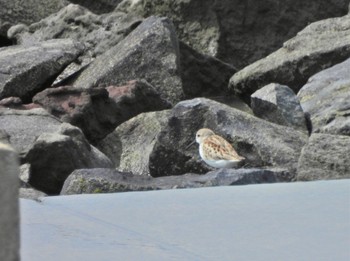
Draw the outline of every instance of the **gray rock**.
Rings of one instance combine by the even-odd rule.
[[[43,133],[37,138],[28,151],[24,158],[24,162],[30,163],[31,167],[29,183],[33,187],[50,195],[59,194],[65,180],[72,171],[81,168],[96,168],[100,167],[104,168],[108,168],[112,166],[110,160],[102,153],[88,143],[80,129],[74,127],[67,123],[63,123],[58,131],[54,133]]]
[[[350,178],[350,164],[349,160],[350,150],[350,137],[346,136],[315,133],[311,135],[311,136],[307,145],[303,148],[298,165],[298,171],[297,178],[299,181],[312,180],[337,179]]]
[[[172,24],[170,20],[166,18],[149,17],[122,41],[117,45],[108,51],[98,57],[78,76],[73,85],[79,87],[88,88],[100,86],[117,85],[129,80],[138,79],[144,79],[152,85],[160,94],[162,98],[172,103],[179,101],[183,96],[182,86],[179,65],[179,51],[177,38]]]
[[[71,64],[58,78],[54,84],[67,85],[67,83],[60,84],[64,79],[72,75],[91,62],[97,56],[112,48],[129,34],[142,20],[120,12],[115,12],[103,15],[96,15],[85,8],[78,5],[70,4],[58,12],[40,21],[27,26],[23,25],[17,25],[10,28],[8,32],[9,38],[18,43],[28,43],[60,38],[70,39],[82,42],[85,46],[85,51],[76,63]],[[102,1],[93,1],[98,5]]]
[[[350,136],[350,58],[344,62],[320,72],[310,78],[307,84],[302,87],[298,94],[302,107],[305,112],[309,113],[313,128],[313,132],[320,132],[324,133],[346,135]]]
[[[192,47],[202,53],[214,56],[217,52],[218,48],[219,30],[219,26],[215,12],[213,9],[213,3],[209,1],[158,1],[144,0],[138,1],[126,0],[119,4],[117,10],[129,13],[134,13],[143,17],[148,17],[153,15],[169,17],[173,22],[177,30],[177,34],[185,43],[189,43]]]
[[[0,186],[0,203],[1,207],[0,224],[0,260],[11,260],[16,261],[20,260],[19,253],[20,240],[19,227],[19,208],[18,195],[19,181],[18,183],[19,168],[18,155],[9,145],[0,143],[0,175],[1,179]]]
[[[226,105],[231,107],[242,111],[248,113],[252,115],[254,115],[253,111],[252,111],[251,107],[249,107],[247,103],[246,103],[241,99],[231,94],[227,94],[223,96],[213,96],[207,97],[210,99]]]
[[[196,99],[180,102],[173,108],[165,126],[156,138],[156,142],[149,160],[150,173],[153,177],[172,175],[180,175],[186,173],[205,173],[211,169],[206,166],[199,157],[198,146],[194,146],[190,149],[186,149],[187,145],[194,140],[196,131],[201,128],[207,127],[228,140],[236,149],[238,153],[246,158],[247,165],[251,167],[274,166],[282,166],[290,169],[291,173],[294,173],[301,149],[307,140],[307,135],[292,128],[274,124],[268,122],[255,117],[249,114],[211,100],[202,98],[196,98]]]
[[[6,107],[9,108],[13,108],[18,106],[22,106],[23,104],[22,100],[20,98],[16,97],[9,97],[7,98],[1,99],[0,102],[0,106]]]
[[[90,142],[95,143],[103,138],[123,122],[143,112],[160,110],[169,108],[170,104],[163,100],[151,85],[144,81],[130,81],[124,86],[110,86],[106,88],[98,88],[86,89],[69,86],[54,88],[49,88],[38,94],[32,100],[46,109],[52,114],[62,120],[78,127],[82,130]]]
[[[221,186],[242,185],[257,184],[266,183],[283,182],[287,182],[291,181],[294,177],[288,170],[281,168],[268,168],[264,169],[254,168],[250,168],[246,169],[242,168],[240,169],[219,169],[211,171],[204,175],[198,176],[204,180],[205,180],[205,186]]]
[[[237,70],[231,66],[213,57],[199,53],[181,41],[179,42],[180,50],[180,58],[181,72],[184,92],[187,98],[192,98],[200,96],[204,97],[219,96],[227,96],[228,90],[227,86],[230,78]]]
[[[333,65],[343,61],[350,56],[350,14],[343,17],[329,19],[313,23],[297,34],[297,36],[284,43],[283,47],[265,58],[258,61],[250,65],[233,75],[230,81],[230,88],[235,93],[248,98],[254,92],[263,86],[272,82],[283,84],[288,86],[296,92],[306,83],[309,77],[318,72]]]
[[[43,109],[21,110],[16,110],[10,109],[0,108],[0,125],[3,130],[7,132],[10,137],[10,143],[13,148],[21,155],[25,154],[29,148],[41,134],[46,133],[53,133],[58,129],[62,122],[58,119],[51,115]]]
[[[28,103],[24,104],[23,103],[21,99],[17,97],[10,97],[0,100],[0,107],[11,108],[11,109],[22,110],[28,110],[36,108],[41,108],[40,106],[32,103]]]
[[[18,23],[29,24],[36,22],[48,16],[49,15],[58,11],[63,7],[68,4],[68,1],[62,0],[55,0],[51,1],[41,0],[28,0],[24,1],[18,0],[1,0],[0,19],[0,36],[6,37],[6,33],[10,26],[18,24]]]
[[[161,96],[154,86],[153,86],[146,81],[142,79],[140,80],[134,80],[127,82],[122,86],[108,86],[106,89],[108,92],[110,99],[112,99],[116,106],[115,113],[117,112],[121,114],[120,119],[114,126],[119,125],[129,119],[139,114],[144,112],[157,111],[168,109],[171,107],[171,104],[161,97]]]
[[[113,124],[116,118],[112,116],[117,114],[113,107],[115,107],[113,101],[108,97],[108,93],[104,88],[84,89],[71,86],[63,86],[65,87],[49,88],[37,94],[33,98],[33,102],[40,105],[53,115],[63,121],[78,127],[82,130],[89,141],[95,141],[102,138],[114,129]]]
[[[21,187],[25,187],[24,188],[31,186],[28,184],[30,176],[31,168],[30,164],[26,163],[21,165],[20,166],[19,178],[21,182]]]
[[[19,42],[43,41],[59,37],[72,39],[83,42],[86,47],[84,54],[78,58],[81,63],[72,63],[66,69],[56,80],[54,85],[59,86],[71,84],[77,71],[85,66],[92,60],[106,51],[114,47],[143,20],[132,14],[128,15],[121,12],[115,12],[103,15],[97,15],[78,5],[68,5],[59,12],[39,22],[26,27],[20,26],[14,26],[9,31],[9,36]],[[229,79],[236,70],[232,66],[210,56],[201,54],[182,42],[180,42],[180,58],[181,76],[183,80],[183,88],[187,98],[191,98],[197,96],[217,96],[226,91]],[[95,3],[100,5],[100,1]]]
[[[114,167],[123,172],[132,172],[136,175],[149,175],[149,157],[153,149],[156,139],[166,122],[170,112],[165,110],[166,111],[143,113],[118,126],[115,131],[108,135],[105,139],[98,143],[97,148],[110,158],[114,165]]]
[[[108,193],[134,191],[156,190],[165,189],[195,188],[200,187],[221,186],[240,185],[264,183],[271,183],[288,180],[290,176],[287,170],[279,169],[221,169],[210,172],[204,175],[192,174],[187,174],[179,176],[173,176],[154,178],[147,176],[134,175],[131,173],[120,172],[112,169],[81,169],[73,172],[66,180],[62,189],[61,194],[62,195],[89,193]]]
[[[307,131],[306,121],[304,112],[295,93],[287,86],[276,84],[270,84],[265,86],[254,93],[251,97],[251,106],[254,113],[257,116],[268,121],[282,125],[289,126],[302,131]]]
[[[171,114],[167,111],[142,114],[124,123],[96,146],[111,159],[118,170],[131,172],[135,174],[160,176],[165,175],[177,175],[190,172],[205,173],[212,169],[203,164],[198,155],[198,149],[194,148],[189,151],[184,150],[186,146],[194,137],[196,130],[200,128],[202,123],[205,124],[204,115],[209,117],[208,121],[214,125],[215,120],[220,120],[219,117],[230,118],[224,114],[226,110],[236,112],[236,110],[224,105],[205,99],[194,99],[187,109],[177,105]],[[238,130],[243,138],[235,137],[235,144],[245,151],[245,156],[249,158],[249,164],[255,166],[278,165],[275,161],[279,161],[279,165],[291,165],[295,164],[302,146],[306,140],[306,135],[281,126],[277,126],[258,119],[248,114],[237,111],[241,118],[247,117],[243,124],[237,122],[235,126],[245,125],[248,133],[250,128],[252,132],[244,137],[244,130]],[[258,145],[254,145],[251,137],[258,141]],[[273,140],[278,132],[278,141]],[[293,138],[295,145],[289,144]],[[232,126],[225,126],[226,131]],[[215,110],[219,111],[219,107],[221,111],[217,114]],[[270,137],[270,142],[265,141]],[[265,132],[260,131],[265,128]],[[231,137],[231,133],[226,135]]]
[[[10,136],[5,130],[1,129],[0,130],[0,143],[9,144],[10,144]]]
[[[118,5],[122,0],[97,0],[99,1],[93,0],[68,0],[71,2],[75,4],[79,4],[79,5],[83,6],[91,11],[91,12],[99,14],[104,13],[108,13],[113,11]]]
[[[40,202],[42,198],[47,196],[48,195],[44,193],[33,188],[20,188],[19,191],[19,198],[29,199],[38,201]]]
[[[231,76],[236,70],[233,66],[223,62],[222,61],[211,56],[199,53],[186,44],[180,41],[179,43],[180,49],[180,63],[183,88],[186,99],[189,99],[197,97],[206,97],[240,110],[253,114],[252,110],[250,108],[245,102],[228,91],[228,83]]]
[[[61,39],[59,40],[52,40],[28,46],[15,46],[0,48],[0,99],[12,96],[16,96],[20,98],[24,101],[28,101],[35,93],[40,91],[49,86],[50,84],[61,71],[81,54],[84,49],[82,44],[72,40],[66,39]]]
[[[10,136],[10,144],[21,154],[23,163],[28,163],[31,165],[30,172],[25,174],[30,177],[24,177],[23,173],[22,178],[32,186],[49,194],[58,194],[66,177],[76,168],[103,167],[111,167],[112,165],[107,157],[87,142],[83,134],[78,128],[65,124],[42,109],[36,109],[24,111],[20,110],[0,109],[0,125]]]
[[[284,42],[294,36],[308,24],[325,18],[342,16],[348,12],[348,0],[333,1],[325,0],[309,0],[307,6],[303,0],[284,0],[283,3],[274,0],[260,1],[222,0],[218,1],[206,0],[181,0],[165,1],[143,0],[125,0],[118,6],[119,10],[139,14],[144,17],[152,15],[169,17],[174,23],[179,39],[188,44],[193,48],[202,53],[214,56],[239,68],[246,66],[257,60],[262,58],[281,47]]]

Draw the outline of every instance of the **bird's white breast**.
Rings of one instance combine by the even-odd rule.
[[[200,143],[199,149],[199,153],[204,162],[210,166],[214,167],[215,168],[231,168],[236,167],[239,163],[241,161],[226,160],[222,159],[216,160],[211,159],[206,156],[203,149],[203,145],[201,144]]]

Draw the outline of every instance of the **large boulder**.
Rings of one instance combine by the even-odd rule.
[[[189,143],[194,140],[196,131],[203,127],[208,127],[228,139],[242,156],[246,157],[246,163],[248,167],[279,166],[290,169],[294,174],[301,149],[307,140],[307,134],[289,127],[273,124],[255,117],[250,114],[211,100],[202,98],[179,102],[171,111],[142,114],[124,123],[99,144],[98,148],[111,158],[118,170],[157,177],[161,176],[180,175],[187,173],[205,173],[213,169],[203,163],[199,156],[198,146],[186,149]]]
[[[198,187],[221,186],[240,185],[264,183],[271,183],[284,181],[290,176],[287,170],[279,169],[221,169],[210,172],[204,175],[192,174],[187,174],[180,176],[172,176],[155,178],[148,176],[133,175],[132,173],[121,172],[111,169],[81,169],[73,172],[66,180],[61,192],[62,195],[89,193],[109,193],[133,191],[158,190],[163,189],[197,188]]]
[[[64,0],[54,0],[50,1],[42,0],[28,0],[24,1],[18,0],[1,0],[0,17],[0,36],[6,37],[6,33],[10,26],[15,25],[19,23],[26,24],[30,24],[38,21],[46,17],[51,14],[56,12],[69,3],[68,1]]]
[[[170,111],[164,110],[166,111],[143,113],[118,126],[115,130],[104,139],[98,143],[97,147],[106,155],[110,158],[114,165],[114,167],[123,172],[131,172],[137,175],[149,175],[149,157],[152,152],[157,137],[167,121]]]
[[[9,139],[10,139],[10,135],[5,131],[6,130],[0,129],[0,143],[6,144],[10,144]]]
[[[79,5],[69,4],[58,12],[53,14],[38,22],[26,26],[21,24],[11,27],[8,32],[9,38],[18,43],[23,43],[41,41],[60,38],[70,39],[79,41],[85,44],[86,49],[80,60],[81,64],[77,64],[76,67],[83,66],[90,62],[93,58],[103,53],[114,46],[119,42],[137,26],[142,20],[120,12],[115,12],[103,15],[98,15]],[[95,1],[94,2],[99,3],[102,1]]]
[[[64,122],[57,131],[53,133],[44,133],[39,136],[31,146],[25,156],[23,161],[30,164],[30,169],[29,184],[33,187],[50,195],[54,195],[59,193],[65,180],[73,170],[83,168],[108,168],[112,166],[110,160],[102,153],[88,143],[80,129]]]
[[[315,133],[311,135],[311,136],[307,145],[303,149],[299,161],[297,178],[299,181],[312,180],[337,179],[350,178],[350,163],[349,159],[350,151],[350,137],[346,136]]]
[[[83,6],[91,11],[91,12],[99,14],[104,13],[108,13],[113,11],[118,5],[122,0],[97,0],[99,1],[93,0],[68,0],[71,2]]]
[[[297,97],[293,91],[287,86],[272,83],[260,89],[254,93],[251,97],[251,106],[254,113],[258,117],[266,120],[272,122],[282,125],[289,126],[298,129],[302,131],[307,131],[307,128],[305,115]]]
[[[77,58],[84,51],[84,46],[78,42],[68,39],[58,39],[34,44],[29,46],[22,45],[0,48],[0,99],[7,97],[14,96],[20,97],[25,101],[29,101],[32,96],[50,85],[58,75],[63,71],[65,67]]]
[[[9,31],[9,36],[14,39],[19,43],[35,41],[43,41],[55,38],[67,38],[77,40],[83,42],[86,48],[84,53],[80,56],[78,62],[70,64],[62,74],[58,76],[54,84],[57,86],[68,85],[72,83],[77,72],[84,67],[96,57],[102,54],[106,51],[114,47],[132,31],[143,20],[134,14],[127,14],[120,12],[114,12],[103,15],[97,15],[78,5],[68,5],[59,12],[29,26],[20,25],[12,27]],[[184,92],[187,98],[192,98],[198,96],[216,96],[221,95],[226,96],[227,88],[229,79],[236,70],[230,65],[208,55],[202,54],[180,41],[179,45],[180,49],[180,55],[179,59]]]
[[[273,124],[255,117],[247,113],[208,99],[201,98],[180,102],[173,108],[166,125],[158,136],[151,155],[149,161],[150,174],[155,177],[171,175],[179,175],[190,172],[199,173],[204,173],[211,169],[203,164],[198,155],[198,146],[194,146],[190,149],[186,149],[187,144],[194,140],[196,131],[201,128],[206,127],[212,129],[215,133],[220,135],[227,139],[236,149],[240,155],[245,157],[247,166],[253,167],[270,166],[282,166],[289,169],[293,173],[295,173],[296,165],[298,161],[301,149],[307,140],[307,134],[289,127]]]
[[[115,113],[113,109],[114,103],[108,98],[108,93],[105,89],[101,88],[87,89],[77,88],[70,86],[63,86],[65,87],[49,88],[37,94],[33,98],[33,102],[40,105],[53,115],[63,121],[76,126],[83,130],[87,138],[91,141],[104,137],[108,133],[109,129],[113,122],[109,120],[109,116]]]
[[[293,89],[296,93],[306,83],[309,77],[318,72],[333,65],[343,61],[350,56],[350,14],[343,17],[328,19],[311,24],[299,33],[295,37],[284,43],[283,47],[265,58],[258,61],[246,67],[233,75],[230,81],[230,87],[233,92],[248,99],[251,94],[263,86],[273,82],[286,85]]]
[[[23,43],[37,41],[43,41],[56,38],[67,38],[82,41],[85,45],[85,51],[79,58],[78,62],[70,64],[61,75],[59,75],[54,83],[57,86],[68,85],[72,83],[76,74],[96,57],[102,54],[106,51],[114,47],[142,22],[142,18],[139,18],[135,13],[126,14],[122,12],[114,12],[102,15],[97,15],[89,11],[82,6],[70,4],[57,13],[29,26],[20,25],[14,26],[9,30],[9,37],[19,43]],[[230,65],[208,55],[202,54],[180,41],[180,66],[184,89],[187,98],[192,98],[198,96],[213,96],[224,95],[223,92],[227,91],[227,86],[229,79],[236,70]],[[95,4],[101,4],[100,1]]]
[[[183,90],[187,98],[201,97],[224,96],[226,97],[228,93],[228,85],[230,77],[236,72],[236,69],[230,65],[208,55],[202,54],[198,52],[186,44],[180,41],[179,43],[180,51],[180,60],[181,74],[183,86]]]
[[[39,136],[44,133],[52,133],[56,131],[62,123],[61,121],[44,110],[39,108],[30,110],[16,110],[4,108],[0,108],[0,128],[6,132],[9,136],[9,140],[11,145],[20,155],[24,155]]]
[[[153,15],[169,17],[173,22],[177,31],[179,38],[200,52],[213,56],[217,53],[219,36],[220,33],[219,26],[212,1],[184,1],[180,0],[170,1],[159,1],[143,0],[139,1],[125,0],[117,6],[117,10],[129,13],[134,13],[145,18]]]
[[[345,15],[348,11],[348,0],[331,1],[327,0],[309,0],[307,6],[303,0],[284,0],[283,3],[273,0],[264,1],[256,0],[252,1],[230,0],[213,1],[209,0],[167,0],[163,1],[147,0],[124,0],[116,9],[146,17],[153,15],[169,17],[174,23],[179,39],[188,44],[199,52],[214,56],[239,68],[243,67],[255,61],[264,57],[282,46],[283,42],[289,39],[308,24],[326,18]]]
[[[151,85],[144,81],[130,81],[126,86],[110,86],[106,88],[96,88],[86,89],[69,86],[47,89],[37,95],[32,99],[35,103],[39,104],[55,116],[66,122],[79,127],[84,133],[90,142],[94,143],[103,138],[123,122],[143,112],[167,109],[170,105],[165,101],[161,99],[159,95]]]
[[[120,113],[121,118],[118,122],[118,125],[127,120],[143,112],[158,111],[170,108],[171,105],[164,99],[160,95],[153,86],[146,81],[142,79],[140,80],[133,80],[128,82],[122,86],[108,86],[106,89],[110,98],[116,106],[116,112]]]
[[[74,127],[67,123],[63,123],[57,118],[42,109],[22,110],[17,110],[0,108],[0,127],[8,134],[10,143],[21,156],[21,162],[30,164],[30,171],[27,171],[25,182],[37,189],[51,195],[58,194],[66,177],[74,170],[78,168],[111,167],[112,165],[109,159],[101,152],[89,144],[80,129]]]
[[[305,112],[309,113],[313,128],[313,132],[320,132],[324,133],[346,135],[350,136],[350,116],[349,112],[350,108],[350,58],[345,61],[318,73],[310,78],[307,84],[302,87],[298,94],[302,107]]]
[[[166,18],[149,17],[145,20],[121,42],[106,52],[95,59],[74,81],[73,85],[78,87],[89,88],[100,86],[117,85],[129,80],[138,79],[144,79],[154,86],[163,98],[171,103],[178,102],[183,96],[182,85],[179,64],[179,48],[177,38],[172,24],[170,20]]]

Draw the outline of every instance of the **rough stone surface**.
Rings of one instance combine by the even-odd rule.
[[[19,198],[32,199],[32,200],[41,201],[41,199],[39,199],[48,195],[44,193],[33,188],[20,188],[19,193]]]
[[[0,221],[0,260],[11,260],[16,261],[20,260],[19,253],[20,240],[19,231],[19,215],[18,194],[19,184],[18,180],[19,170],[18,163],[19,165],[17,154],[9,145],[0,143],[0,175],[1,179],[0,186],[0,204],[1,208]]]
[[[116,187],[129,190],[157,189],[205,185],[224,185],[242,182],[250,183],[284,181],[341,178],[348,177],[349,170],[346,159],[350,130],[349,61],[342,62],[350,56],[350,14],[343,17],[328,19],[311,24],[283,45],[278,51],[240,71],[233,66],[240,68],[275,49],[308,23],[318,18],[343,14],[345,0],[312,0],[308,2],[286,0],[283,5],[271,0],[267,2],[228,0],[217,1],[181,0],[167,1],[125,0],[113,11],[119,0],[84,1],[74,0],[83,4],[92,11],[78,5],[69,5],[52,15],[31,25],[19,24],[8,30],[8,36],[21,45],[0,49],[0,141],[12,145],[20,156],[22,166],[19,177],[23,194],[38,200],[33,189],[43,191],[49,195],[58,195],[68,175],[79,169],[112,168],[119,174]],[[241,169],[216,170],[206,165],[199,156],[198,145],[187,147],[198,129],[208,127],[229,141],[246,160]],[[93,187],[87,193],[108,191],[109,178],[91,176]],[[286,170],[279,176],[270,176],[268,167]],[[246,103],[252,98],[253,113],[263,119],[256,118]],[[304,114],[294,93],[299,92]],[[307,127],[312,135],[307,145]],[[0,38],[2,19],[0,10]],[[208,97],[184,101],[196,97]],[[154,14],[168,17],[149,16]]]
[[[22,110],[16,110],[10,109],[0,108],[0,128],[4,130],[10,136],[9,140],[12,147],[21,155],[25,154],[29,148],[41,134],[46,133],[51,133],[57,131],[62,122],[42,109]]]
[[[39,93],[33,97],[33,102],[45,108],[48,112],[62,120],[78,127],[83,131],[88,140],[92,141],[92,142],[102,138],[114,129],[113,126],[116,122],[116,116],[121,113],[115,110],[115,104],[108,96],[108,92],[103,88],[86,89],[69,86],[63,86],[65,87],[49,88]]]
[[[227,95],[219,96],[213,96],[207,97],[210,99],[226,105],[231,107],[242,111],[248,113],[252,115],[254,114],[250,106],[241,99],[238,97],[231,94],[225,94]]]
[[[66,85],[70,84],[76,72],[87,64],[96,57],[108,50],[112,48],[129,34],[143,20],[134,14],[126,14],[122,12],[115,12],[103,15],[97,15],[78,5],[68,5],[59,12],[39,22],[26,27],[22,25],[12,27],[9,31],[9,36],[13,39],[20,43],[49,40],[55,38],[67,38],[79,41],[84,42],[86,49],[84,53],[79,57],[79,63],[71,63],[66,69],[56,80],[54,84],[58,86]],[[220,95],[227,87],[229,79],[236,70],[232,66],[210,56],[201,54],[182,42],[180,42],[180,62],[185,94],[188,99],[198,95],[205,96]]]
[[[230,77],[236,72],[236,69],[230,65],[210,56],[199,53],[181,41],[179,42],[180,52],[180,58],[181,72],[184,92],[187,98],[193,98],[199,96],[205,97],[218,96],[226,96],[228,92],[228,85]]]
[[[100,167],[104,168],[108,168],[112,166],[110,160],[102,153],[88,143],[80,129],[74,127],[67,123],[63,123],[60,128],[56,133],[43,133],[37,138],[28,151],[24,158],[24,162],[30,163],[31,167],[29,183],[33,187],[50,195],[59,194],[65,180],[72,171],[81,168],[96,168]]]
[[[30,174],[31,168],[30,164],[27,163],[25,164],[20,165],[20,170],[19,177],[21,184],[21,186],[19,187],[26,188],[30,187],[29,183],[28,185]]]
[[[67,77],[72,75],[88,64],[92,60],[97,56],[112,48],[118,43],[138,25],[143,20],[120,12],[115,12],[103,15],[96,15],[85,8],[79,5],[70,4],[58,12],[40,21],[27,26],[23,25],[17,25],[10,28],[8,32],[9,38],[18,43],[28,43],[60,38],[71,39],[78,41],[83,42],[86,48],[84,53],[76,63],[71,64],[60,76],[56,81],[57,84]],[[102,1],[93,1],[98,5]]]
[[[288,180],[290,176],[287,170],[279,169],[221,169],[210,172],[204,175],[192,174],[187,174],[180,176],[173,176],[154,178],[147,176],[134,175],[131,173],[120,172],[112,169],[81,169],[73,172],[66,180],[61,192],[61,195],[89,193],[108,193],[134,191],[156,190],[165,189],[190,188],[216,186],[244,185],[248,184],[271,183]]]
[[[124,86],[110,86],[106,88],[98,88],[86,89],[69,86],[47,89],[37,95],[32,99],[35,103],[39,104],[55,116],[59,118],[63,121],[68,122],[82,129],[88,140],[94,143],[100,140],[110,133],[119,125],[123,122],[143,112],[160,110],[169,108],[170,104],[160,98],[159,94],[154,89],[151,85],[144,81],[132,81]]]
[[[48,16],[49,15],[58,11],[63,7],[68,4],[68,1],[62,0],[55,0],[51,1],[41,0],[28,0],[24,1],[18,0],[1,0],[0,19],[0,35],[6,38],[6,33],[10,26],[15,25],[19,23],[26,24],[30,24],[38,21]]]
[[[41,108],[40,106],[32,103],[27,104],[23,104],[22,100],[18,97],[9,97],[1,100],[0,101],[0,107],[11,108],[11,109],[24,110],[28,110],[36,108]]]
[[[179,50],[177,38],[172,24],[170,20],[166,18],[149,17],[142,22],[139,26],[117,45],[108,51],[96,58],[78,77],[72,85],[87,88],[122,84],[123,82],[135,79],[144,79],[152,85],[160,93],[161,97],[172,103],[179,101],[183,96],[182,85],[179,66]]]
[[[78,128],[65,124],[42,109],[35,109],[26,111],[6,109],[0,109],[0,126],[9,136],[9,142],[17,151],[21,155],[23,163],[28,163],[31,165],[29,175],[24,181],[36,188],[50,194],[59,193],[65,179],[75,168],[104,167],[112,167],[109,159],[99,151],[88,143],[82,133]]]
[[[273,82],[286,85],[293,89],[296,93],[306,83],[309,77],[318,72],[333,65],[343,61],[350,56],[350,14],[343,17],[328,19],[313,23],[297,34],[297,36],[284,43],[283,47],[265,58],[258,61],[246,67],[233,75],[230,81],[230,87],[234,92],[247,98],[254,92],[263,86]]]
[[[119,6],[119,10],[139,14],[144,17],[151,15],[166,16],[172,19],[180,39],[201,53],[212,55],[239,68],[246,66],[251,63],[266,56],[282,46],[283,42],[289,39],[308,24],[326,18],[345,15],[348,11],[348,0],[312,0],[307,2],[300,0],[284,0],[283,3],[275,0],[261,1],[222,0],[218,1],[206,0],[169,0],[165,1],[145,0],[124,0]]]
[[[307,145],[303,148],[298,166],[298,170],[297,179],[301,181],[310,180],[339,179],[346,178],[350,178],[350,163],[349,159],[350,151],[350,137],[346,136],[315,133],[311,135],[311,136]]]
[[[108,13],[113,11],[118,5],[122,0],[97,0],[99,1],[93,0],[69,0],[70,2],[81,5],[88,9],[94,13],[100,14],[103,13]]]
[[[165,126],[156,138],[156,142],[149,159],[150,174],[154,177],[172,175],[180,175],[186,173],[205,173],[212,169],[203,163],[199,156],[197,145],[187,149],[186,148],[190,142],[194,140],[196,131],[201,128],[207,127],[228,140],[235,147],[239,154],[246,158],[246,167],[281,166],[288,168],[294,173],[302,146],[306,143],[307,135],[292,128],[273,124],[255,117],[249,114],[211,100],[202,98],[196,98],[196,99],[180,102],[173,108]]]
[[[309,113],[313,128],[313,132],[320,132],[324,133],[346,135],[350,136],[350,58],[344,62],[320,72],[310,78],[307,84],[302,87],[298,94],[302,107],[305,112]]]
[[[110,158],[114,165],[114,167],[123,172],[131,172],[137,175],[149,175],[149,157],[153,149],[156,139],[165,123],[170,112],[165,110],[166,111],[143,113],[118,126],[116,129],[97,145],[100,151],[101,151]]]
[[[178,37],[186,43],[188,43],[197,50],[203,53],[214,56],[218,50],[219,26],[213,6],[213,1],[184,1],[180,0],[172,1],[156,1],[144,0],[138,1],[126,0],[121,3],[116,9],[128,13],[135,13],[143,17],[148,17],[152,15],[169,17],[173,22],[176,28]]]
[[[276,84],[270,84],[265,86],[254,93],[251,97],[251,106],[254,113],[258,117],[277,124],[288,126],[298,129],[302,131],[307,131],[306,121],[304,112],[297,97],[293,91],[287,86]]]
[[[5,130],[1,129],[0,130],[0,143],[10,144],[10,136]]]
[[[20,98],[24,101],[30,100],[31,96],[49,86],[60,72],[70,63],[75,60],[84,49],[83,45],[75,41],[67,39],[57,39],[35,44],[30,46],[23,45],[0,48],[0,99],[12,96],[16,96]]]
[[[143,112],[158,111],[168,109],[171,107],[171,104],[161,97],[161,95],[156,91],[155,87],[150,84],[144,80],[133,80],[128,82],[122,86],[108,86],[106,89],[108,92],[110,99],[112,99],[116,106],[115,113],[119,113],[121,114],[120,118],[114,126],[119,125],[129,119]]]
[[[22,100],[18,97],[7,97],[9,98],[5,98],[1,100],[0,101],[0,106],[6,107],[9,108],[19,107],[22,106]]]

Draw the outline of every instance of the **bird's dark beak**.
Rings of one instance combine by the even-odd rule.
[[[187,150],[188,149],[197,141],[194,140],[188,144],[185,149]]]

